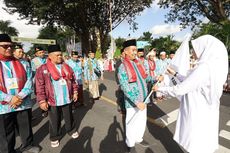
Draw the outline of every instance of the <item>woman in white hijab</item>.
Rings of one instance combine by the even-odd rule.
[[[192,41],[192,45],[194,49],[194,54],[196,57],[198,62],[196,67],[192,71],[184,80],[181,80],[181,76],[176,72],[170,71],[173,75],[178,77],[182,82],[176,86],[168,87],[154,87],[153,90],[162,92],[177,97],[181,96],[181,101],[180,106],[174,139],[178,143],[190,153],[213,153],[218,147],[219,116],[220,97],[222,96],[223,86],[226,80],[228,71],[228,58],[227,51],[225,45],[221,41],[214,37],[210,35],[204,35]]]

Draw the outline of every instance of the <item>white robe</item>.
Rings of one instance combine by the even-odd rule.
[[[176,130],[174,136],[174,140],[186,149],[189,153],[211,153],[218,149],[218,136],[219,114],[219,105],[214,105],[216,106],[211,105],[207,102],[206,95],[210,92],[209,76],[209,72],[206,66],[202,68],[198,68],[200,69],[191,75],[193,76],[203,71],[203,75],[200,75],[199,78],[195,77],[191,77],[185,80],[181,85],[173,87],[163,87],[159,88],[159,91],[169,94],[172,96],[177,96],[182,95],[187,92],[182,98],[181,102],[176,126]]]
[[[226,79],[228,66],[227,63],[227,52],[225,47],[220,41],[209,35],[204,36],[199,38],[193,42],[194,49],[202,53],[196,52],[198,56],[200,63],[182,82],[182,83],[172,87],[160,87],[159,91],[169,94],[176,97],[181,96],[181,101],[180,106],[174,139],[177,142],[186,149],[189,153],[212,153],[218,148],[219,114],[220,98],[222,94],[223,86]]]

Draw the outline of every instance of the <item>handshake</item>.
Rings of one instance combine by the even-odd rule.
[[[157,86],[158,82],[159,82],[159,83],[163,81],[164,80],[164,76],[162,75],[158,76],[157,76],[156,80],[157,78],[157,82],[154,86],[153,84],[152,90],[155,92],[158,91],[158,84]],[[176,76],[177,72],[173,69],[169,67],[168,66],[166,73],[167,74],[174,76]]]

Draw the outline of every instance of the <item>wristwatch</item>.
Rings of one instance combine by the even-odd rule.
[[[176,78],[178,74],[178,73],[177,71],[174,75]]]

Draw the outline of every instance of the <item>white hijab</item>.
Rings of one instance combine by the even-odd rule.
[[[192,40],[192,45],[196,54],[198,58],[198,67],[203,64],[207,64],[210,74],[210,94],[207,98],[209,99],[208,102],[210,105],[214,102],[220,101],[219,100],[223,91],[223,86],[227,78],[228,68],[228,56],[227,51],[225,46],[221,41],[214,37],[210,35],[203,35],[194,40]]]

